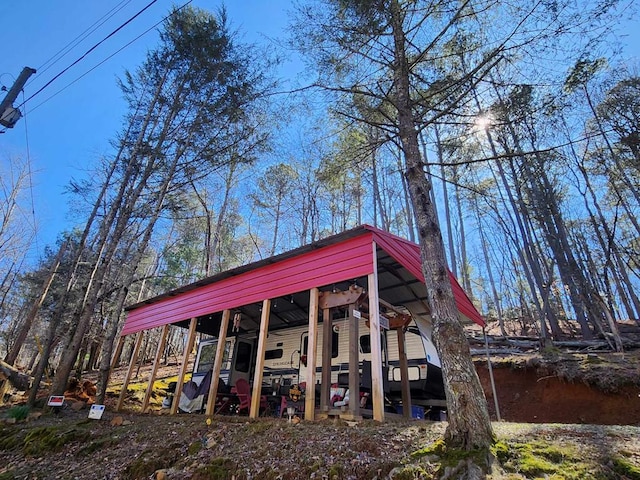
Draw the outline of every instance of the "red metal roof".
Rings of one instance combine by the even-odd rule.
[[[365,225],[274,257],[233,269],[128,307],[128,315],[122,334],[124,335],[228,309],[233,309],[268,299],[272,299],[361,277],[373,273],[373,242],[402,266],[416,279],[424,284],[424,277],[422,273],[419,246],[401,238],[370,226]],[[450,275],[453,291],[460,313],[480,325],[484,325],[484,321],[454,277]]]
[[[365,227],[374,233],[374,239],[378,245],[408,270],[413,275],[424,284],[425,280],[422,268],[420,246],[405,239],[396,236],[388,232],[383,231],[370,226]],[[459,312],[478,325],[485,326],[484,320],[456,279],[454,275],[449,270],[449,276],[454,296]]]

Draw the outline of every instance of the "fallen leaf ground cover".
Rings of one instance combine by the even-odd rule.
[[[66,408],[56,414],[47,413],[35,419],[0,424],[0,480],[35,479],[274,479],[430,479],[442,474],[442,453],[436,448],[446,426],[444,422],[416,421],[393,421],[383,424],[367,420],[353,424],[335,420],[294,424],[278,418],[263,418],[253,421],[241,416],[216,417],[208,424],[204,415],[184,414],[174,416],[125,413],[116,421],[117,414],[107,411],[101,420],[88,420],[86,410],[76,411]],[[557,479],[640,479],[640,426],[620,426],[501,423],[494,424],[497,440],[494,453],[500,465],[489,478],[524,479],[549,478]],[[6,419],[9,409],[0,409],[0,418]]]

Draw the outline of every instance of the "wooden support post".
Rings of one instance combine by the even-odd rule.
[[[384,403],[383,380],[382,357],[382,350],[380,330],[380,321],[378,291],[377,262],[377,247],[375,242],[372,242],[373,267],[373,273],[368,276],[369,310],[371,351],[372,389],[373,419],[377,421],[384,421]]]
[[[317,357],[318,321],[318,309],[319,291],[317,287],[310,289],[309,316],[307,356],[306,377],[307,384],[305,398],[305,413],[304,417],[306,421],[311,421],[315,420],[315,377]]]
[[[150,399],[153,391],[153,386],[155,381],[157,370],[159,366],[166,343],[166,339],[168,334],[169,328],[169,324],[165,324],[162,330],[160,341],[159,341],[154,362],[150,376],[149,381],[143,402],[142,407],[142,412],[145,413],[149,404]]]
[[[403,328],[401,327],[397,329],[397,335],[399,358],[401,377],[401,387],[403,410],[403,416],[406,418],[411,418],[411,404],[410,383],[408,375],[408,361],[406,351],[406,342]]]
[[[250,413],[250,418],[255,419],[259,418],[259,413],[262,384],[266,345],[270,315],[271,300],[265,299],[263,302],[261,320],[256,357],[256,364],[253,384],[252,387],[252,393]]]
[[[321,411],[325,412],[331,408],[330,401],[331,378],[332,362],[332,320],[330,308],[323,308],[323,330],[322,353],[322,358],[321,393]]]
[[[189,357],[195,341],[197,324],[197,318],[191,318],[187,341],[184,352],[181,366],[177,381],[173,402],[171,408],[170,414],[173,415],[177,413],[179,403],[183,388],[184,378],[187,372]]]
[[[127,373],[125,377],[117,404],[115,410],[120,411],[123,405],[127,390],[128,385],[136,364],[139,350],[141,346],[144,335],[144,331],[140,331],[137,335],[134,348]]]
[[[111,365],[110,367],[112,371],[116,367],[119,362],[121,356],[125,341],[126,336],[120,336],[115,352],[111,360]]]
[[[348,307],[349,317],[349,395],[349,411],[353,418],[359,417],[360,413],[360,383],[359,360],[359,330],[358,332],[359,319],[354,316],[355,305],[351,303]]]
[[[206,415],[209,416],[213,415],[217,393],[220,375],[222,368],[223,359],[227,333],[231,314],[230,310],[224,310],[223,312],[220,330],[218,336],[218,340],[211,381],[206,408]]]

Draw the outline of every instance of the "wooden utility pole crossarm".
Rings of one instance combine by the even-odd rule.
[[[0,124],[8,128],[12,128],[22,115],[19,110],[13,107],[13,103],[24,86],[29,77],[37,71],[35,69],[28,67],[24,67],[22,71],[5,97],[0,103]]]

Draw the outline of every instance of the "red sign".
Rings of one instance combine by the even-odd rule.
[[[57,407],[63,406],[64,402],[64,396],[50,396],[48,400],[48,406]]]

